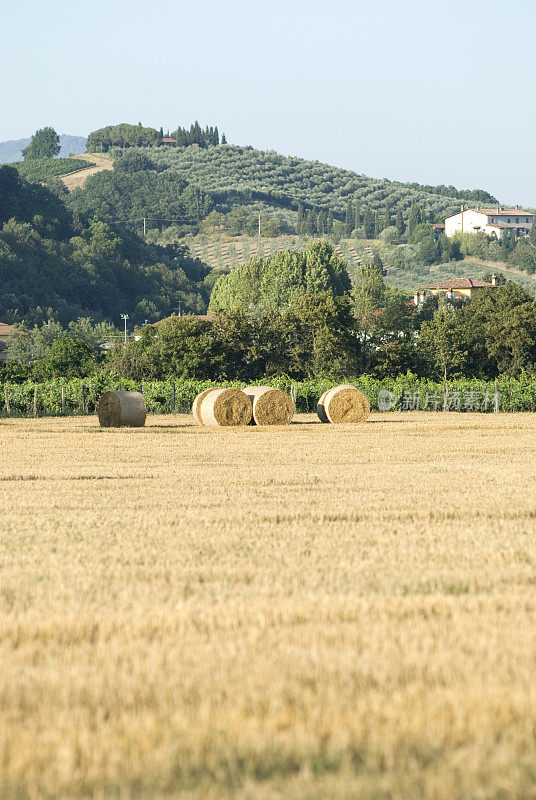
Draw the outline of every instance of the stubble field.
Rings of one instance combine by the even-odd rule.
[[[536,414],[504,415],[393,413],[373,415],[367,425],[323,426],[303,414],[289,429],[197,429],[188,417],[152,417],[144,430],[100,430],[94,418],[0,420],[0,798],[155,798],[281,800],[524,798],[536,798]]]

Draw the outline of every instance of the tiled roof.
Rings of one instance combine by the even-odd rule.
[[[497,208],[486,208],[482,209],[466,209],[470,211],[474,211],[490,216],[532,216],[534,215],[530,212],[519,209],[502,209],[498,210]]]
[[[472,279],[473,278],[455,278],[438,282],[421,287],[421,289],[435,289],[454,290],[459,289],[482,288],[491,287],[490,283]]]
[[[15,330],[15,328],[9,324],[3,323],[0,322],[0,336],[4,336],[12,334]]]

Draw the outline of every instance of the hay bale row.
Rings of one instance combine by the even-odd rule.
[[[257,425],[288,425],[292,420],[296,407],[288,394],[270,386],[250,386],[243,390],[218,387],[205,390],[195,398],[192,408],[193,417],[197,424],[211,427]],[[365,394],[352,385],[346,384],[331,388],[322,394],[317,405],[317,413],[322,423],[336,424],[365,422],[370,413],[370,404]],[[101,427],[140,427],[145,425],[147,411],[143,396],[140,392],[122,391],[109,391],[100,396],[97,411]]]
[[[317,406],[317,414],[322,422],[336,424],[365,422],[370,413],[370,404],[365,394],[350,384],[346,384],[331,388],[322,395]]]
[[[244,388],[243,392],[248,396],[252,404],[252,424],[261,425],[288,425],[292,420],[295,410],[295,406],[290,396],[284,392],[275,388],[267,386],[253,386]]]
[[[97,411],[100,427],[141,427],[145,425],[147,411],[144,398],[141,393],[132,391],[109,391],[102,394],[98,403]]]

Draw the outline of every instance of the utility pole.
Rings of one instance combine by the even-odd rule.
[[[259,240],[261,237],[261,215],[259,212],[258,217],[258,230]]]
[[[144,239],[146,236],[146,219],[144,216],[143,221],[143,233]]]
[[[127,314],[121,314],[121,317],[124,321],[124,342],[126,346],[127,340],[127,320],[129,319],[129,315]]]

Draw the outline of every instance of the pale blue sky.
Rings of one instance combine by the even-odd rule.
[[[110,0],[38,2],[27,0],[0,10],[1,47],[0,140],[24,137],[47,124],[61,133],[83,135],[103,125],[126,121],[170,128],[194,122],[217,124],[233,142],[323,161],[375,177],[485,188],[503,201],[536,206],[536,167],[535,163],[536,1],[520,0],[516,3],[445,0],[370,0],[271,0],[265,3],[206,0],[200,3],[166,0],[156,3]]]

